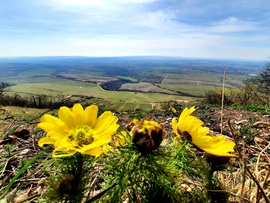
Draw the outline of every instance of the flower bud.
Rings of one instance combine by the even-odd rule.
[[[133,119],[126,127],[128,131],[131,131],[134,126],[138,124],[139,120],[138,122],[138,119]]]
[[[132,134],[132,139],[135,144],[141,152],[145,153],[149,153],[158,148],[166,134],[166,133],[162,124],[158,124],[158,123],[150,119],[142,119],[138,124],[134,126],[131,132]]]

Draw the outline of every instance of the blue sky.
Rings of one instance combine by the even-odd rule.
[[[154,55],[205,58],[223,58],[256,59],[264,60],[270,57],[270,5],[269,0],[0,0],[0,56],[121,56]]]

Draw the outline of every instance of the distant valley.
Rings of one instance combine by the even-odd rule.
[[[101,103],[107,106],[114,107],[119,110],[127,109],[131,110],[145,108],[153,108],[153,103],[158,108],[162,108],[165,103],[171,101],[193,101],[203,96],[206,91],[216,88],[221,87],[223,78],[224,69],[226,69],[226,88],[231,88],[240,87],[245,79],[253,75],[259,73],[263,68],[266,62],[260,61],[247,61],[203,59],[189,59],[173,57],[153,57],[29,57],[7,58],[0,58],[0,76],[2,81],[12,84],[8,91],[10,94],[15,93],[23,95],[43,94],[55,97],[69,97],[73,95],[78,95],[87,96],[93,98],[93,103]]]

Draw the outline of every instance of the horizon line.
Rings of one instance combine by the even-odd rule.
[[[134,58],[139,57],[143,57],[148,58],[146,57],[152,58],[150,57],[163,58],[170,58],[189,59],[210,60],[235,60],[254,61],[266,61],[270,59],[270,58],[261,59],[257,59],[239,58],[220,58],[212,57],[214,58],[208,57],[197,57],[179,56],[175,56],[169,55],[171,56],[161,55],[128,55],[110,56],[95,56],[77,55],[43,55],[37,56],[34,55],[30,56],[0,56],[0,59],[9,58],[44,58],[46,57],[51,58],[64,57],[83,58],[125,58],[132,57]]]

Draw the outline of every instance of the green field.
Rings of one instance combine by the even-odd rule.
[[[59,61],[43,61],[36,63],[30,61],[22,63],[0,63],[0,76],[4,82],[12,84],[8,89],[8,94],[12,94],[16,93],[24,96],[39,95],[47,95],[53,97],[69,98],[72,96],[87,96],[92,98],[88,103],[96,103],[108,109],[114,109],[118,111],[127,111],[139,109],[148,110],[163,108],[165,103],[170,101],[187,102],[192,101],[204,96],[205,92],[213,89],[222,87],[224,67],[227,67],[227,63],[223,61],[209,61],[209,63],[188,62],[184,61],[172,61],[168,59],[153,61],[153,59],[128,61],[129,59],[122,58],[121,60],[112,58],[80,58],[80,60],[68,61],[64,58]],[[252,70],[247,64],[244,69],[241,62],[238,68],[238,62],[234,62],[234,68],[230,68],[226,77],[226,88],[240,87]]]
[[[222,75],[200,74],[167,74],[164,78],[161,84],[156,84],[160,87],[157,87],[149,83],[127,83],[123,85],[123,89],[128,89],[131,91],[110,91],[102,89],[99,84],[101,76],[94,75],[80,74],[73,75],[77,80],[55,77],[50,76],[51,71],[46,71],[42,71],[43,75],[40,74],[40,71],[30,72],[24,72],[18,76],[10,78],[12,82],[18,84],[9,87],[8,93],[10,94],[17,93],[25,96],[34,94],[39,95],[43,94],[55,97],[60,96],[67,98],[73,95],[77,95],[93,97],[98,99],[89,101],[89,103],[95,103],[102,106],[106,109],[121,111],[130,111],[138,109],[150,110],[155,109],[162,109],[163,104],[170,101],[186,102],[195,101],[194,97],[180,96],[174,94],[174,91],[183,92],[196,96],[196,97],[204,95],[206,91],[222,86]],[[88,82],[77,81],[83,78],[91,78],[92,83]],[[235,78],[236,77],[231,77],[230,81],[240,83]],[[160,93],[150,93],[147,91],[156,91]],[[69,73],[69,77],[73,76]],[[143,91],[141,92],[135,92],[137,91]]]
[[[18,93],[22,95],[42,94],[49,95],[53,97],[56,97],[60,95],[67,97],[74,95],[79,95],[93,97],[98,98],[90,102],[96,103],[107,108],[107,109],[121,111],[127,111],[139,109],[150,110],[154,108],[157,109],[161,109],[161,103],[167,102],[173,100],[173,101],[186,102],[194,100],[188,97],[184,97],[175,95],[169,95],[157,93],[142,93],[138,92],[118,91],[108,91],[101,88],[96,84],[76,81],[60,79],[61,80],[53,79],[50,83],[44,82],[36,82],[20,84],[15,85],[10,87],[8,93]],[[155,103],[155,107],[152,108],[151,103]]]

